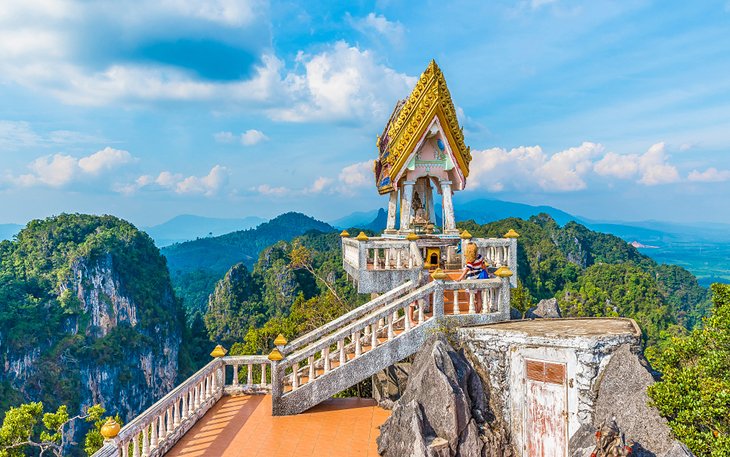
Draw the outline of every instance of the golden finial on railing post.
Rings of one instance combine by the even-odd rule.
[[[431,277],[435,280],[443,280],[448,279],[448,275],[439,268],[438,268],[432,273]]]
[[[275,348],[270,352],[269,356],[268,354],[268,359],[273,362],[282,360],[283,356],[279,349]]]
[[[113,417],[108,417],[106,422],[100,427],[100,432],[104,439],[105,443],[110,441],[117,436],[120,430],[120,426]]]
[[[509,229],[508,232],[503,235],[504,238],[518,238],[520,235],[513,229]]]
[[[513,273],[508,267],[504,266],[500,266],[494,273],[496,277],[497,276],[501,278],[507,278],[512,277]]]
[[[472,238],[473,237],[468,230],[465,229],[460,235],[460,238],[466,240],[468,240]]]
[[[344,230],[340,233],[340,237],[343,238],[345,238],[350,236],[349,232],[348,232],[345,230]]]
[[[406,235],[406,240],[411,241],[415,241],[419,239],[419,236],[413,232],[409,232],[407,236]]]
[[[284,336],[282,335],[284,334],[279,334],[274,341],[274,345],[278,347],[280,349],[284,347],[288,342]]]
[[[362,231],[357,235],[356,240],[361,241],[368,241],[369,239],[369,237]]]
[[[218,358],[222,357],[226,355],[227,351],[223,346],[219,344],[214,349],[210,354],[210,356],[214,358]]]

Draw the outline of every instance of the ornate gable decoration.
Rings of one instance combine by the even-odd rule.
[[[398,103],[383,133],[378,139],[377,145],[380,153],[379,160],[375,161],[376,186],[382,195],[394,189],[390,178],[396,178],[421,138],[429,127],[434,117],[437,116],[446,134],[449,145],[454,153],[457,163],[464,177],[468,177],[471,158],[470,148],[465,145],[463,131],[459,124],[454,106],[444,76],[436,63],[433,59],[420,77],[415,87],[407,99]]]

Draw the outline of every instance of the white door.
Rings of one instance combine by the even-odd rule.
[[[535,360],[526,360],[526,395],[527,403],[525,436],[523,441],[526,445],[527,457],[563,457],[567,455],[567,406],[566,369],[564,364]]]

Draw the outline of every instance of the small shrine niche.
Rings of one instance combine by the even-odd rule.
[[[445,236],[457,236],[452,198],[453,192],[465,189],[471,153],[464,143],[462,130],[459,125],[445,80],[436,63],[432,61],[407,99],[398,102],[388,123],[378,140],[379,156],[374,168],[378,192],[389,195],[388,216],[385,235],[402,236],[412,232]]]

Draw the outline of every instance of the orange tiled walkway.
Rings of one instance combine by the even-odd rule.
[[[224,397],[165,455],[179,457],[244,457],[276,457],[311,456],[322,457],[377,456],[376,438],[379,434],[378,428],[388,417],[390,412],[377,407],[374,400],[352,398],[330,399],[300,415],[277,417],[271,417],[271,396],[246,396]]]

